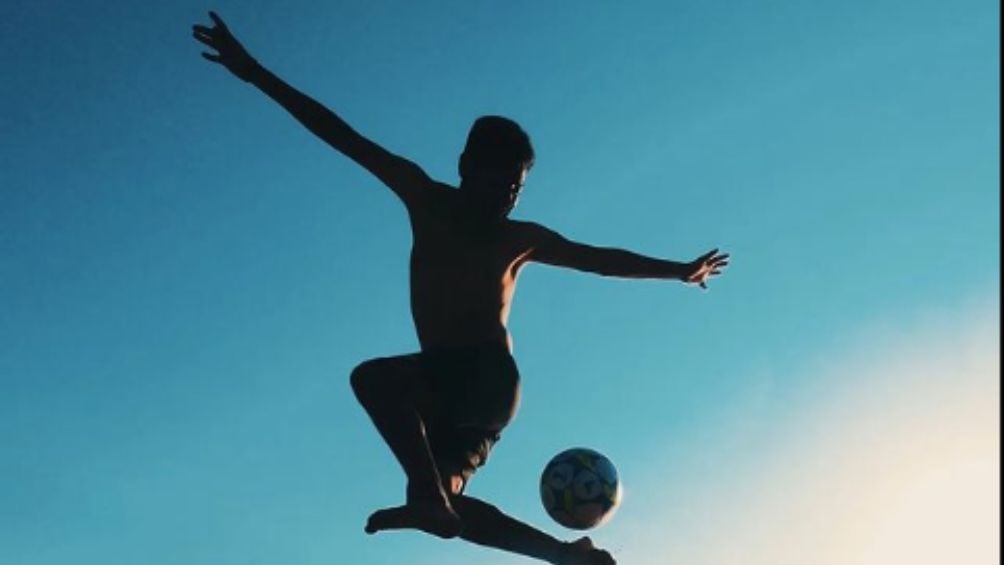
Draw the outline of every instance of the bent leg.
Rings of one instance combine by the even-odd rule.
[[[453,507],[464,521],[464,529],[460,536],[467,541],[539,559],[550,563],[564,565],[611,565],[615,563],[611,555],[605,551],[596,549],[589,538],[584,538],[572,543],[563,542],[533,527],[507,515],[494,506],[475,498],[463,495],[453,497]]]
[[[391,514],[384,516],[384,521],[389,524],[388,528],[416,528],[444,538],[456,537],[464,525],[452,508],[443,486],[430,449],[418,407],[427,393],[415,355],[371,360],[361,364],[352,372],[351,383],[356,396],[366,410],[377,429],[398,460],[408,479],[406,506],[378,512],[369,521],[382,512]],[[369,523],[365,531],[371,533],[381,528],[371,528]]]

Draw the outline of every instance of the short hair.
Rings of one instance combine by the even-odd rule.
[[[515,121],[501,116],[480,116],[471,127],[464,150],[464,157],[470,165],[477,167],[505,167],[521,165],[527,168],[532,167],[535,157],[534,151],[528,135]]]

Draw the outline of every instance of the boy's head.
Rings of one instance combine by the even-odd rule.
[[[477,119],[471,127],[464,150],[459,160],[460,188],[473,199],[474,203],[487,214],[504,217],[512,210],[516,203],[527,173],[534,163],[534,152],[528,135],[515,121],[499,116],[484,116]]]

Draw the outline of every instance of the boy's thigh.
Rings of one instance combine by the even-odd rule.
[[[354,377],[365,382],[364,386],[379,395],[387,395],[397,398],[406,398],[412,401],[422,416],[430,416],[434,413],[435,395],[427,377],[421,354],[413,353],[372,359],[364,362],[356,368]]]
[[[391,396],[397,398],[407,398],[412,401],[427,424],[434,423],[448,427],[465,427],[500,430],[512,417],[518,404],[519,394],[518,374],[512,360],[501,360],[469,355],[429,355],[424,352],[371,359],[360,364],[353,373],[353,384],[377,396]]]
[[[476,349],[459,349],[450,351],[423,354],[423,369],[428,390],[433,400],[437,418],[458,428],[473,428],[498,431],[505,427],[514,416],[519,404],[520,394],[519,372],[514,362],[507,352],[484,351]]]
[[[479,468],[485,464],[494,446],[500,439],[502,431],[514,415],[519,403],[519,373],[508,351],[500,352],[461,349],[425,356],[427,377],[433,394],[435,411],[426,418],[427,432],[430,447],[446,489],[453,495],[462,494],[467,484]]]

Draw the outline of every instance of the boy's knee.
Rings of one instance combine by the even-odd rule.
[[[419,386],[412,360],[407,358],[396,358],[392,357],[371,359],[360,364],[351,371],[350,378],[351,386],[358,400],[367,408],[388,402],[396,403],[404,401],[419,402],[421,395],[418,390]]]
[[[379,370],[374,359],[360,364],[353,369],[350,375],[350,383],[356,396],[361,402],[365,403],[366,399],[370,398],[375,390],[377,383]]]

